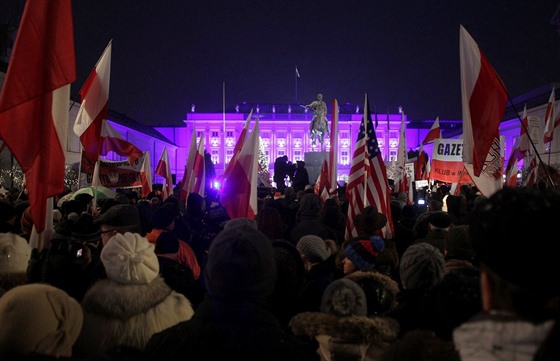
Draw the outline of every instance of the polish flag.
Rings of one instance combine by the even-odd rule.
[[[191,169],[187,170],[188,174],[187,183],[185,190],[187,195],[191,193],[196,193],[204,197],[205,195],[205,157],[204,159],[205,140],[204,135],[200,135],[198,148],[195,154]]]
[[[259,141],[260,137],[259,130],[259,118],[256,116],[255,125],[253,129],[238,155],[233,165],[230,173],[222,189],[220,197],[222,205],[226,210],[228,215],[231,219],[245,217],[250,219],[254,219],[257,213],[257,179],[258,167]]]
[[[196,123],[193,123],[193,128],[189,150],[182,181],[181,180],[180,200],[186,203],[188,196],[190,187],[189,182],[189,178],[191,174],[191,170],[193,169],[195,157],[197,151],[196,132]]]
[[[520,132],[519,149],[520,152],[525,156],[529,155],[529,151],[530,147],[529,142],[529,137],[527,132],[528,130],[527,106],[525,105],[522,117],[522,124]]]
[[[555,89],[553,88],[550,95],[546,110],[545,117],[544,141],[545,144],[551,142],[554,138],[554,131],[558,124],[557,124],[560,120],[555,121],[554,115],[555,111]]]
[[[101,135],[103,124],[103,120],[107,118],[108,112],[108,108],[110,77],[111,63],[112,41],[110,41],[98,62],[87,79],[80,92],[82,100],[81,104],[73,129],[75,133],[80,139],[85,152],[86,159],[92,164],[96,162],[101,152]]]
[[[244,144],[245,140],[247,134],[251,119],[253,110],[251,110],[247,118],[241,133],[238,139],[234,148],[232,157],[226,167],[222,176],[222,179],[225,181],[230,173],[236,158],[238,154],[241,150]]]
[[[463,156],[464,161],[473,166],[474,175],[478,177],[483,172],[487,173],[489,177],[501,178],[501,172],[502,166],[493,160],[500,158],[499,126],[504,114],[507,101],[507,92],[505,86],[487,58],[467,31],[461,24],[460,29],[460,60],[464,141]]]
[[[24,173],[30,204],[31,215],[36,232],[43,233],[47,225],[47,205],[50,198],[64,192],[65,156],[64,151],[67,139],[69,101],[70,97],[70,84],[76,80],[72,9],[72,2],[68,0],[51,1],[35,0],[27,0],[0,97],[0,137],[8,147]]]
[[[164,200],[173,194],[172,179],[170,168],[170,165],[168,157],[167,149],[168,148],[164,147],[161,157],[156,168],[155,173],[163,177],[165,181],[162,187],[162,197]]]
[[[516,187],[517,185],[518,165],[517,167],[518,162],[524,158],[524,155],[521,153],[519,148],[520,144],[520,139],[518,136],[516,139],[506,167],[505,174],[506,175],[505,182],[505,186],[512,187]]]
[[[401,124],[400,129],[399,140],[394,182],[395,186],[395,193],[404,192],[408,193],[408,179],[406,171],[406,163],[408,159],[407,155],[406,136],[406,127],[404,117],[404,110],[399,106],[399,111],[401,114]]]
[[[439,117],[436,117],[436,118],[433,124],[422,143],[422,145],[425,145],[429,143],[434,141],[436,139],[441,138],[441,129],[439,123]]]
[[[314,193],[320,196],[323,203],[330,197],[330,191],[332,188],[330,184],[330,177],[328,163],[327,159],[324,159],[322,165],[321,170],[314,187]]]
[[[111,150],[121,156],[128,157],[130,165],[134,167],[136,160],[143,156],[143,152],[131,143],[123,139],[119,133],[111,126],[107,120],[102,120],[101,143],[101,148],[100,155],[106,156]]]
[[[152,175],[150,155],[149,151],[144,151],[144,157],[140,172],[141,184],[142,188],[141,189],[141,196],[145,198],[152,192]]]

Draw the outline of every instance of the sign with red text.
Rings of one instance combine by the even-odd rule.
[[[440,138],[435,140],[432,155],[432,160],[430,172],[430,179],[450,183],[457,183],[460,177],[464,167],[464,164],[462,156],[463,148],[463,139],[444,139]]]

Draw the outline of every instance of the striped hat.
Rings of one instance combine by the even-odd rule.
[[[358,269],[365,270],[373,268],[379,255],[385,248],[385,243],[382,237],[377,236],[373,236],[368,239],[355,240],[350,242],[344,249],[344,255],[351,260]]]

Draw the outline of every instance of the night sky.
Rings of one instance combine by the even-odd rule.
[[[501,76],[512,98],[542,85],[560,81],[560,37],[557,26],[550,24],[559,2],[540,0],[480,0],[466,1],[432,0],[381,1],[373,0],[320,1],[300,0],[253,1],[177,0],[152,1],[142,0],[77,0],[73,2],[77,71],[77,80],[71,88],[75,97],[109,41],[113,41],[110,98],[109,107],[147,125],[180,125],[194,103],[198,112],[221,112],[223,107],[223,85],[225,81],[225,104],[228,109],[242,102],[266,104],[310,103],[320,91],[328,104],[335,97],[340,103],[363,104],[364,94],[368,93],[372,111],[396,113],[401,104],[410,120],[461,119],[459,40],[459,25],[463,24]],[[295,74],[296,65],[301,76],[297,82],[297,100]]]

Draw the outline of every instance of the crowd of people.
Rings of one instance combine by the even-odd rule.
[[[230,359],[255,360],[463,360],[560,360],[559,283],[553,280],[559,269],[551,227],[560,212],[560,189],[505,188],[486,198],[465,185],[457,196],[444,187],[431,194],[426,207],[408,203],[401,194],[392,195],[391,216],[395,234],[387,239],[381,231],[390,219],[370,205],[353,220],[359,236],[344,239],[348,204],[343,192],[324,201],[309,188],[284,187],[281,196],[262,197],[256,217],[230,219],[220,205],[192,192],[184,204],[175,196],[164,199],[154,194],[142,199],[132,191],[94,202],[88,194],[57,203],[53,213],[54,235],[41,249],[32,249],[29,242],[32,224],[28,203],[21,193],[7,194],[0,202],[0,360],[207,360]]]

